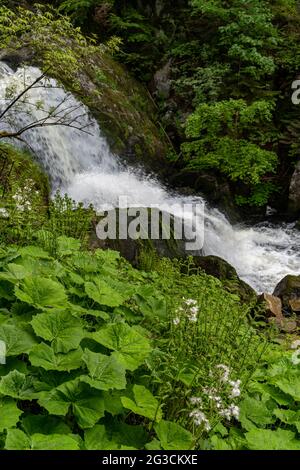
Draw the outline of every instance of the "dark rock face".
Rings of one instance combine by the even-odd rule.
[[[257,297],[256,293],[252,287],[238,277],[237,273],[234,267],[232,266],[226,261],[216,256],[195,256],[193,259],[194,263],[197,268],[201,268],[205,273],[217,278],[226,286],[227,285],[233,293],[235,293],[240,297],[242,301],[251,303],[256,301]]]
[[[300,214],[300,162],[298,162],[295,169],[291,179],[289,191],[289,211],[291,215],[295,215],[296,216]]]
[[[98,224],[104,219],[100,217],[94,222],[94,229],[90,241],[90,248],[108,248],[116,250],[120,252],[122,256],[135,266],[139,265],[140,257],[147,252],[149,256],[153,256],[157,255],[161,257],[166,257],[171,259],[176,258],[181,258],[186,257],[185,246],[186,240],[176,239],[174,236],[174,229],[175,217],[172,215],[168,215],[167,220],[170,219],[170,236],[168,236],[168,227],[164,225],[164,217],[167,214],[155,209],[159,218],[159,238],[152,238],[151,226],[150,209],[148,209],[148,219],[145,225],[138,229],[141,233],[141,237],[136,239],[128,236],[124,239],[120,237],[119,227],[120,215],[125,214],[129,209],[115,209],[117,210],[107,212],[105,216],[108,220],[109,212],[114,218],[114,213],[116,217],[116,224],[117,228],[115,236],[104,239],[101,237]],[[130,224],[136,220],[136,216],[129,215],[126,213],[126,234],[130,229]],[[136,208],[137,211],[140,209]],[[137,212],[137,217],[139,216]]]
[[[221,280],[231,279],[235,279],[238,277],[235,268],[227,262],[221,258],[215,256],[209,255],[211,256],[194,257],[194,262],[197,267],[199,267],[208,274],[217,278]]]
[[[298,304],[297,300],[300,299],[300,276],[287,275],[281,280],[275,288],[273,295],[279,297],[282,301],[284,309],[288,311],[293,310],[292,306]]]

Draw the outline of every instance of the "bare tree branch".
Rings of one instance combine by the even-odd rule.
[[[59,126],[66,127],[78,130],[89,135],[93,135],[86,130],[91,124],[89,123],[84,125],[80,123],[81,118],[85,116],[85,112],[72,116],[75,113],[83,107],[83,104],[78,104],[67,106],[61,109],[72,97],[68,92],[54,108],[46,109],[41,108],[41,111],[46,114],[42,118],[34,120],[20,129],[5,130],[0,130],[0,139],[14,138],[28,145],[30,145],[21,136],[26,132],[33,129],[54,126]],[[17,103],[32,107],[40,110],[40,103],[35,103],[27,99],[26,94],[31,90],[39,88],[50,89],[59,89],[60,87],[56,86],[52,86],[46,83],[41,83],[43,79],[46,75],[43,73],[27,86],[24,71],[24,89],[14,98],[10,102],[0,114],[0,122],[7,124],[9,127],[13,127],[12,124],[15,115],[25,114],[30,115],[30,111],[17,109]],[[13,111],[12,115],[8,111]],[[8,101],[5,98],[3,101]]]
[[[23,96],[31,89],[33,88],[35,84],[39,83],[45,76],[45,73],[44,73],[41,75],[33,82],[28,86],[18,95],[14,98],[11,102],[0,114],[0,121],[4,116],[22,97]]]

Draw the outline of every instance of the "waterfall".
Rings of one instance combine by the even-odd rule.
[[[38,120],[44,119],[50,110],[58,109],[62,117],[67,115],[71,122],[73,118],[83,131],[73,127],[56,125],[30,129],[23,135],[39,162],[50,177],[53,192],[59,190],[75,200],[94,205],[96,210],[118,206],[119,196],[127,196],[129,205],[140,206],[147,206],[155,204],[161,207],[173,207],[174,203],[205,203],[202,197],[187,197],[171,191],[154,177],[146,175],[140,170],[130,168],[122,163],[118,157],[112,153],[97,123],[89,114],[88,110],[77,102],[73,96],[57,86],[53,79],[43,79],[44,85],[31,90],[26,95],[24,101],[6,115],[6,120],[0,122],[0,130],[18,129]],[[291,224],[272,225],[267,222],[250,228],[242,225],[232,225],[220,211],[205,204],[203,254],[220,256],[234,266],[241,277],[258,291],[272,292],[278,281],[287,274],[300,274],[300,232]],[[36,67],[28,67],[14,71],[4,63],[0,63],[0,109],[3,109],[10,98],[10,94],[24,88],[24,83],[30,84],[42,73]]]

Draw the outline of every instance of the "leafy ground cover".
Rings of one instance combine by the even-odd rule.
[[[212,443],[216,449],[284,450],[300,450],[299,434],[300,428],[300,419],[299,406],[300,396],[299,379],[300,375],[299,340],[295,340],[289,349],[284,352],[280,346],[269,351],[265,358],[265,363],[257,370],[247,388],[247,392],[240,404],[239,426],[232,427],[230,430],[220,427],[217,433],[212,438]]]
[[[225,291],[218,280],[200,273],[182,274],[180,263],[160,259],[152,272],[142,272],[131,267],[117,252],[97,250],[93,252],[82,250],[80,241],[66,236],[58,236],[55,253],[40,246],[4,246],[0,251],[0,339],[6,343],[6,363],[0,367],[0,419],[1,447],[5,449],[188,449],[211,446],[209,436],[221,422],[234,422],[239,416],[238,400],[264,347],[264,340],[250,325],[237,297]]]

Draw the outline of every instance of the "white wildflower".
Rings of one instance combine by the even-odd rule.
[[[295,365],[296,365],[300,364],[300,349],[296,350],[292,355],[291,358],[291,362]]]
[[[185,303],[187,306],[192,306],[197,305],[197,301],[193,299],[187,299],[186,298]]]
[[[230,409],[224,409],[219,412],[220,416],[224,417],[225,418],[229,421],[231,420],[231,416],[232,416]]]
[[[192,314],[188,315],[188,317],[189,321],[193,322],[197,322],[198,317],[197,314]]]
[[[241,392],[239,388],[234,387],[231,392],[230,397],[232,398],[236,398],[240,396]]]
[[[192,404],[202,404],[202,399],[199,397],[192,397],[189,399]]]
[[[0,208],[0,217],[7,218],[9,217],[9,215],[8,211],[4,208]]]
[[[240,388],[241,382],[241,380],[237,380],[235,381],[229,381],[229,384],[234,388]]]
[[[223,374],[221,380],[224,382],[228,382],[230,374],[230,368],[227,366],[223,364],[220,364],[215,367],[222,370],[223,370]]]
[[[194,306],[190,308],[190,312],[195,315],[198,314],[199,310],[198,306]]]
[[[300,347],[300,340],[296,340],[292,342],[290,348],[292,349],[296,349]]]
[[[231,414],[234,418],[239,419],[239,415],[240,411],[239,407],[234,404],[232,404],[229,406],[229,410]]]
[[[173,320],[173,324],[177,326],[180,322],[180,319],[177,317],[176,316]]]
[[[195,425],[198,426],[199,426],[203,425],[205,430],[208,432],[211,428],[211,427],[208,420],[203,412],[199,410],[193,410],[189,415],[193,420]]]
[[[235,381],[229,381],[229,383],[232,387],[232,390],[230,396],[231,398],[235,398],[240,396],[241,392],[240,388],[241,382],[241,380],[237,380]]]

